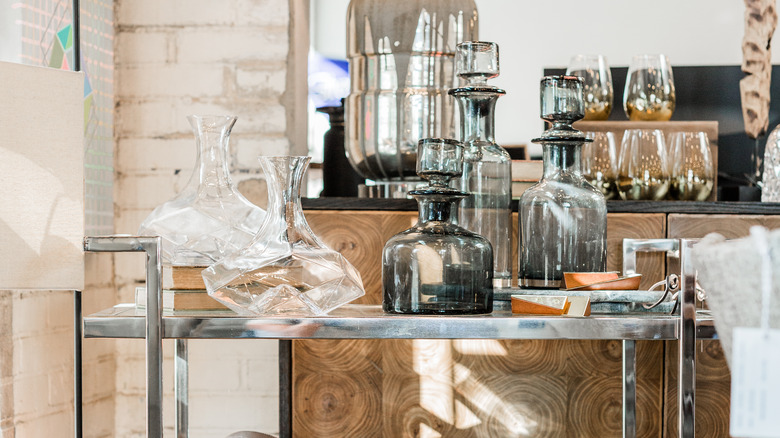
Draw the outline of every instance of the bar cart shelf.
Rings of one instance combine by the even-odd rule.
[[[420,316],[386,315],[378,305],[346,305],[322,317],[242,317],[228,311],[192,312],[163,312],[160,299],[161,291],[158,238],[107,237],[86,239],[85,249],[89,251],[134,251],[147,253],[147,294],[148,312],[131,304],[118,305],[83,318],[84,338],[137,338],[147,340],[147,436],[162,436],[162,339],[176,339],[175,384],[177,437],[186,437],[188,427],[187,404],[187,343],[189,339],[280,339],[280,383],[289,385],[292,376],[282,366],[291,350],[290,340],[299,339],[530,339],[623,340],[623,437],[636,437],[636,359],[635,340],[679,340],[679,437],[694,438],[695,374],[695,339],[712,339],[717,337],[710,314],[695,309],[695,274],[691,269],[689,252],[694,242],[684,239],[624,240],[624,272],[633,271],[637,252],[666,251],[668,255],[679,257],[681,266],[680,313],[675,315],[653,313],[619,314],[595,314],[588,317],[542,316],[512,315],[507,303],[499,304],[493,314],[476,316]],[[282,437],[291,436],[291,396],[280,392],[280,432]]]

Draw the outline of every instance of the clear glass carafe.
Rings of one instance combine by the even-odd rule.
[[[322,315],[365,294],[360,274],[341,254],[327,247],[310,229],[303,214],[300,201],[300,188],[310,157],[284,157],[259,157],[268,185],[268,213],[262,227],[253,240],[245,247],[207,268],[202,274],[209,295],[240,314],[265,315],[277,314],[311,316]]]
[[[539,183],[525,191],[520,199],[519,214],[519,269],[519,286],[529,288],[559,288],[563,272],[600,272],[606,270],[606,202],[603,194],[584,179],[580,169],[582,144],[590,140],[571,126],[573,122],[582,118],[584,114],[581,79],[575,77],[553,76],[544,78],[541,83],[541,96],[542,118],[553,124],[540,138],[533,141],[543,145],[544,173]]]
[[[505,91],[487,84],[486,80],[499,75],[498,45],[491,42],[474,42],[460,43],[457,48],[456,63],[458,75],[468,81],[466,86],[450,90],[449,94],[454,96],[459,105],[461,122],[461,139],[464,145],[463,174],[453,185],[469,195],[460,203],[459,216],[459,225],[486,238],[491,242],[494,253],[494,287],[511,287],[511,160],[509,154],[494,141],[494,111],[497,100]]]
[[[237,118],[232,116],[193,116],[187,117],[197,138],[197,156],[195,169],[184,189],[172,199],[155,208],[139,227],[138,235],[151,236],[160,236],[162,240],[162,260],[164,264],[179,266],[207,266],[244,246],[250,242],[259,229],[265,217],[265,211],[253,204],[243,197],[232,183],[227,162],[229,136]]]
[[[448,187],[449,179],[461,173],[461,146],[457,141],[445,139],[422,139],[420,143],[418,158],[418,175],[430,182],[428,187],[410,192],[419,203],[419,217],[417,225],[390,238],[384,246],[382,260],[383,307],[386,312],[404,314],[479,314],[492,312],[493,300],[493,258],[491,245],[488,240],[457,225],[455,219],[458,202],[467,194]]]

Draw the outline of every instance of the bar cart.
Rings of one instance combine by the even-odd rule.
[[[162,339],[175,339],[176,437],[188,437],[187,386],[187,342],[191,339],[278,339],[280,352],[280,436],[292,437],[291,380],[291,339],[522,339],[623,340],[623,437],[636,437],[636,358],[635,341],[640,340],[679,340],[678,389],[679,437],[694,437],[696,340],[716,338],[713,319],[696,309],[695,273],[691,264],[690,251],[695,241],[690,239],[624,239],[623,244],[623,273],[636,272],[636,256],[638,252],[665,252],[670,259],[679,259],[680,273],[679,314],[645,314],[597,315],[581,318],[517,316],[506,310],[497,310],[486,316],[386,316],[378,305],[347,305],[324,317],[297,318],[281,317],[243,317],[228,315],[162,315],[160,239],[151,237],[86,237],[84,247],[87,252],[144,252],[146,256],[147,310],[136,310],[135,305],[119,305],[83,318],[83,333],[86,338],[146,338],[147,416],[147,436],[163,436],[162,411],[163,392],[162,379]]]

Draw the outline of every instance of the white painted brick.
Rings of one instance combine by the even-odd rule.
[[[71,410],[66,412],[57,412],[27,421],[20,421],[16,424],[16,428],[15,432],[17,437],[44,437],[67,436],[73,429],[73,414]]]
[[[216,3],[210,0],[168,0],[164,1],[150,0],[122,0],[117,3],[117,16],[121,18],[121,26],[173,26],[231,24],[235,21],[236,8],[234,0],[222,0]]]
[[[114,416],[115,428],[115,436],[138,438],[142,438],[146,437],[145,430],[145,411],[145,397],[143,394],[131,395],[126,395],[118,393],[115,399],[115,412]]]
[[[116,256],[116,277],[118,292],[116,296],[116,304],[130,302],[134,296],[135,287],[142,285],[145,279],[145,258],[142,253],[123,253]]]
[[[82,385],[84,393],[84,402],[88,403],[112,396],[114,392],[115,375],[117,368],[116,360],[112,359],[96,362],[84,363],[82,374]]]
[[[15,338],[28,336],[46,329],[46,320],[47,292],[40,291],[35,293],[14,294],[13,305],[13,323],[12,330]]]
[[[145,138],[119,139],[117,145],[117,162],[123,173],[145,173],[163,171],[177,171],[187,175],[191,174],[195,165],[197,151],[196,142],[193,135],[186,138],[168,139],[153,139]]]
[[[115,436],[114,431],[114,402],[113,397],[92,401],[86,401],[83,406],[83,412],[84,430],[85,436],[92,438],[106,438]],[[113,394],[113,382],[110,388]]]
[[[101,286],[111,285],[113,281],[113,257],[111,253],[103,253],[85,252],[85,284],[90,288]],[[84,301],[89,302],[89,296]]]
[[[192,63],[245,60],[268,61],[286,61],[288,50],[288,34],[286,26],[279,27],[251,28],[189,28],[182,31],[178,37],[178,63]]]
[[[237,169],[259,169],[258,156],[263,155],[267,156],[282,155],[289,155],[289,142],[286,137],[267,137],[261,140],[247,139],[242,138],[237,141],[236,155],[233,166]]]
[[[259,360],[247,360],[245,363],[246,372],[242,374],[242,387],[250,390],[253,395],[264,396],[277,397],[279,393],[279,364],[278,359],[267,358]]]
[[[274,137],[278,135],[285,135],[286,125],[286,109],[279,103],[272,100],[257,100],[259,101],[241,102],[237,107],[236,112],[239,116],[240,126],[238,122],[234,130],[235,135],[240,136],[251,133],[255,134],[259,134],[265,137]]]
[[[115,120],[115,131],[119,137],[150,137],[188,132],[188,126],[186,120],[177,118],[174,112],[174,102],[168,101],[156,101],[139,103],[129,102],[121,102],[117,108]],[[120,196],[119,201],[124,201]]]
[[[72,331],[74,322],[73,292],[69,291],[49,291],[45,293],[47,297],[46,304],[46,309],[47,317],[45,330],[64,329]]]
[[[118,66],[126,65],[164,63],[168,60],[168,34],[160,32],[142,32],[121,32],[116,35],[115,46],[116,44],[116,62]],[[133,3],[133,0],[127,0],[122,2],[122,4]]]
[[[166,174],[134,175],[127,175],[120,179],[116,183],[116,193],[124,202],[124,208],[147,208],[152,209],[173,197],[183,186],[186,183],[180,175],[175,175],[173,171]]]
[[[269,63],[264,63],[260,69],[245,67],[238,67],[236,70],[236,84],[238,91],[241,95],[255,95],[259,97],[274,98],[279,98],[284,91],[286,80],[286,69],[282,66],[274,66]]]
[[[238,0],[237,9],[239,11],[237,23],[247,25],[281,25],[289,23],[289,2],[276,0]]]
[[[29,374],[43,373],[52,368],[62,366],[71,366],[73,359],[73,353],[72,332],[54,332],[39,335],[33,338],[25,338],[14,341],[14,376],[21,376]]]
[[[72,367],[49,372],[47,376],[48,380],[48,402],[49,406],[59,409],[69,409],[73,402],[73,392],[74,384]]]
[[[116,384],[117,392],[126,395],[144,394],[146,386],[145,383],[145,359],[133,357],[122,357],[117,363]]]
[[[30,373],[18,378],[14,379],[14,398],[15,414],[21,416],[28,416],[35,413],[36,411],[44,409],[48,404],[48,381],[45,373],[33,374]]]
[[[274,397],[260,397],[250,394],[233,393],[222,395],[211,395],[207,398],[190,401],[190,424],[193,429],[228,429],[233,431],[246,430],[252,430],[265,432],[272,431],[276,432],[278,428],[278,399]]]
[[[224,75],[225,67],[211,63],[206,64],[195,63],[191,64],[157,64],[121,67],[117,71],[116,89],[118,97],[143,98],[161,96],[221,96],[224,92]]]

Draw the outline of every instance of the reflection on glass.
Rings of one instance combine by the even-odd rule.
[[[668,144],[671,176],[672,180],[670,190],[671,198],[677,200],[686,200],[703,201],[708,198],[713,188],[714,178],[714,164],[712,158],[708,136],[705,132],[675,132],[668,135]]]
[[[669,121],[675,109],[675,90],[672,69],[668,59],[665,55],[639,55],[633,57],[628,71],[628,75],[624,91],[623,105],[628,118],[633,121]]]
[[[582,156],[582,169],[583,177],[595,187],[600,190],[607,200],[613,199],[617,197],[617,189],[616,185],[618,160],[614,133],[610,132],[586,132],[586,137],[594,141],[591,143],[584,142]]]
[[[566,74],[579,77],[583,79],[583,94],[585,105],[585,115],[583,120],[607,120],[611,114],[613,103],[613,88],[611,74],[606,57],[599,55],[577,55],[571,58]]]
[[[624,132],[620,152],[617,188],[621,198],[625,200],[661,200],[666,196],[670,185],[670,176],[665,143],[663,134],[660,130],[638,129],[629,129]]]

